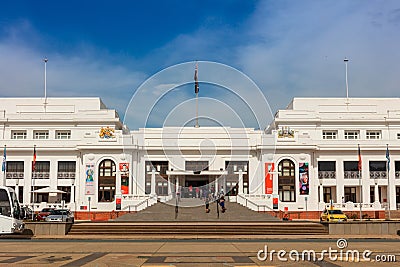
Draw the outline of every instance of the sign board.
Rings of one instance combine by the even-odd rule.
[[[279,207],[278,206],[279,202],[279,198],[277,197],[273,197],[273,209],[278,209]]]
[[[116,210],[121,210],[121,206],[122,200],[120,197],[117,197],[116,200]]]

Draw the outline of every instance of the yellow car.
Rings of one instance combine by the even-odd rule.
[[[336,222],[347,221],[348,218],[347,217],[343,212],[342,210],[338,209],[327,209],[323,211],[320,217],[320,221],[332,222]]]

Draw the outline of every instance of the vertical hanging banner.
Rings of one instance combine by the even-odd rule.
[[[309,172],[308,163],[299,163],[299,181],[300,195],[308,195],[309,193]]]
[[[273,173],[272,173],[274,170],[274,163],[270,162],[266,162],[265,165],[265,194],[272,194],[273,192]]]
[[[121,192],[123,195],[128,194],[129,194],[129,163],[119,163],[119,168],[121,176]]]
[[[93,195],[95,194],[94,177],[94,163],[87,163],[86,166],[85,175],[86,173],[85,186],[85,195]]]

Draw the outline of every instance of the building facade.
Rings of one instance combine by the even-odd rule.
[[[67,207],[79,213],[141,210],[158,200],[166,201],[178,195],[182,197],[201,197],[206,191],[216,193],[222,191],[229,196],[230,201],[246,202],[248,207],[257,210],[285,210],[302,212],[319,211],[332,204],[348,211],[381,211],[386,209],[395,210],[400,209],[400,98],[294,98],[287,108],[277,112],[273,121],[263,130],[223,127],[172,127],[129,130],[121,121],[116,111],[106,107],[99,98],[1,98],[0,102],[2,111],[0,122],[0,145],[4,150],[6,161],[1,183],[15,188],[21,203],[32,205],[37,210],[46,207]]]

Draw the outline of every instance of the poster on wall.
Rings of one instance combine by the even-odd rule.
[[[128,194],[129,194],[129,163],[119,163],[119,168],[121,176],[121,192],[123,195]]]
[[[270,162],[266,162],[265,165],[265,194],[272,194],[273,192],[273,177],[274,167],[274,163]]]
[[[308,195],[309,193],[309,174],[308,163],[299,163],[299,179],[300,195]]]
[[[95,194],[94,177],[94,163],[87,163],[86,166],[85,172],[86,176],[85,183],[85,195],[93,195]]]

